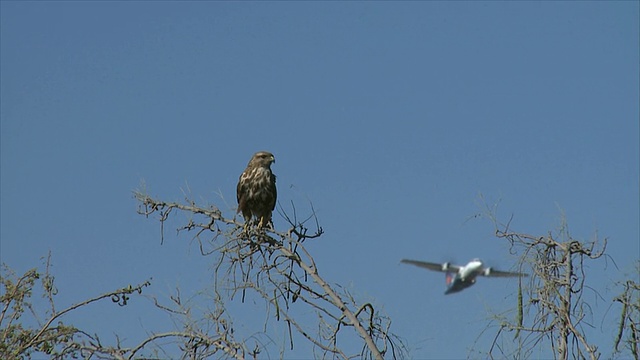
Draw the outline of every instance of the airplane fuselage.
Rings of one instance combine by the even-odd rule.
[[[458,292],[463,290],[475,284],[476,282],[476,277],[482,272],[483,266],[482,262],[476,259],[474,259],[464,266],[460,268],[458,272],[454,274],[452,273],[446,273],[447,291],[446,289],[445,294],[450,294]]]

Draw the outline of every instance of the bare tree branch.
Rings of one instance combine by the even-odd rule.
[[[234,219],[224,217],[221,211],[214,206],[200,207],[188,199],[185,203],[165,202],[156,200],[141,192],[135,192],[134,196],[139,202],[138,212],[146,217],[158,213],[163,232],[165,223],[174,211],[182,211],[192,216],[187,224],[179,227],[179,231],[193,231],[203,255],[217,255],[215,273],[217,290],[228,291],[230,300],[239,294],[243,302],[248,290],[262,297],[271,306],[276,320],[284,320],[288,329],[293,329],[321,351],[346,359],[352,357],[335,345],[343,327],[352,327],[364,343],[366,351],[361,356],[381,360],[390,345],[394,359],[397,353],[393,342],[398,340],[388,333],[388,321],[375,322],[382,319],[370,304],[358,305],[349,297],[348,303],[338,291],[319,275],[317,264],[304,245],[305,240],[319,238],[323,233],[314,214],[297,223],[297,214],[294,207],[293,217],[280,208],[281,213],[291,226],[287,231],[250,227],[243,231],[243,224]],[[321,324],[328,325],[323,314],[334,321],[333,330],[327,338],[312,336],[289,310],[294,302],[299,300],[316,310]],[[313,219],[317,228],[312,234],[306,226],[305,222]],[[368,316],[367,321],[359,318],[367,308]]]
[[[105,299],[109,299],[121,306],[128,304],[129,296],[134,293],[142,294],[142,289],[150,285],[149,280],[137,286],[129,286],[97,296],[70,306],[60,311],[56,311],[53,297],[57,292],[50,271],[50,254],[46,263],[46,270],[43,276],[35,269],[31,269],[14,281],[16,275],[4,265],[5,274],[1,277],[5,291],[1,298],[3,305],[0,317],[0,325],[3,329],[0,341],[0,358],[12,359],[26,356],[29,357],[32,352],[43,352],[55,357],[75,353],[80,349],[82,343],[74,338],[77,336],[82,336],[86,334],[72,326],[62,324],[61,318],[68,313],[77,309]],[[25,308],[32,308],[29,299],[32,295],[36,280],[42,278],[42,285],[45,297],[49,303],[51,313],[45,322],[36,328],[28,328],[19,322],[23,314]],[[34,317],[38,318],[37,313],[32,310]],[[57,325],[52,325],[57,320]]]
[[[578,241],[571,237],[564,222],[557,236],[551,233],[541,236],[536,236],[512,231],[510,227],[511,218],[507,225],[500,225],[493,216],[497,237],[508,241],[511,247],[511,253],[520,255],[519,267],[522,271],[531,273],[527,284],[520,282],[516,315],[516,319],[512,321],[505,318],[500,319],[501,324],[488,355],[493,357],[492,352],[496,349],[500,349],[502,357],[509,357],[524,353],[529,353],[542,342],[549,341],[558,359],[567,359],[571,357],[597,359],[601,356],[597,347],[587,339],[582,328],[589,313],[590,305],[583,299],[584,289],[587,288],[584,267],[585,260],[597,260],[605,254],[607,240],[586,242]],[[518,341],[513,353],[503,353],[499,343],[506,336],[502,330],[515,331],[514,339]],[[513,346],[513,342],[509,340],[505,341]]]

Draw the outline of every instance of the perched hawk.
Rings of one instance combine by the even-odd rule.
[[[245,228],[248,224],[254,215],[257,219],[259,228],[272,224],[271,218],[273,210],[275,206],[277,196],[276,179],[270,168],[271,164],[275,162],[274,154],[264,151],[260,151],[253,155],[246,168],[240,177],[237,186],[238,213],[242,212],[242,214],[245,219]]]

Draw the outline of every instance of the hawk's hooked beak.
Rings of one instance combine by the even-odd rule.
[[[274,163],[276,162],[275,158],[272,154],[271,158],[271,162]]]

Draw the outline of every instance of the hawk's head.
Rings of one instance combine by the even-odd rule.
[[[251,159],[248,165],[248,167],[263,167],[270,168],[271,163],[275,163],[275,159],[274,155],[269,152],[265,151],[261,151],[256,153],[255,153]]]

